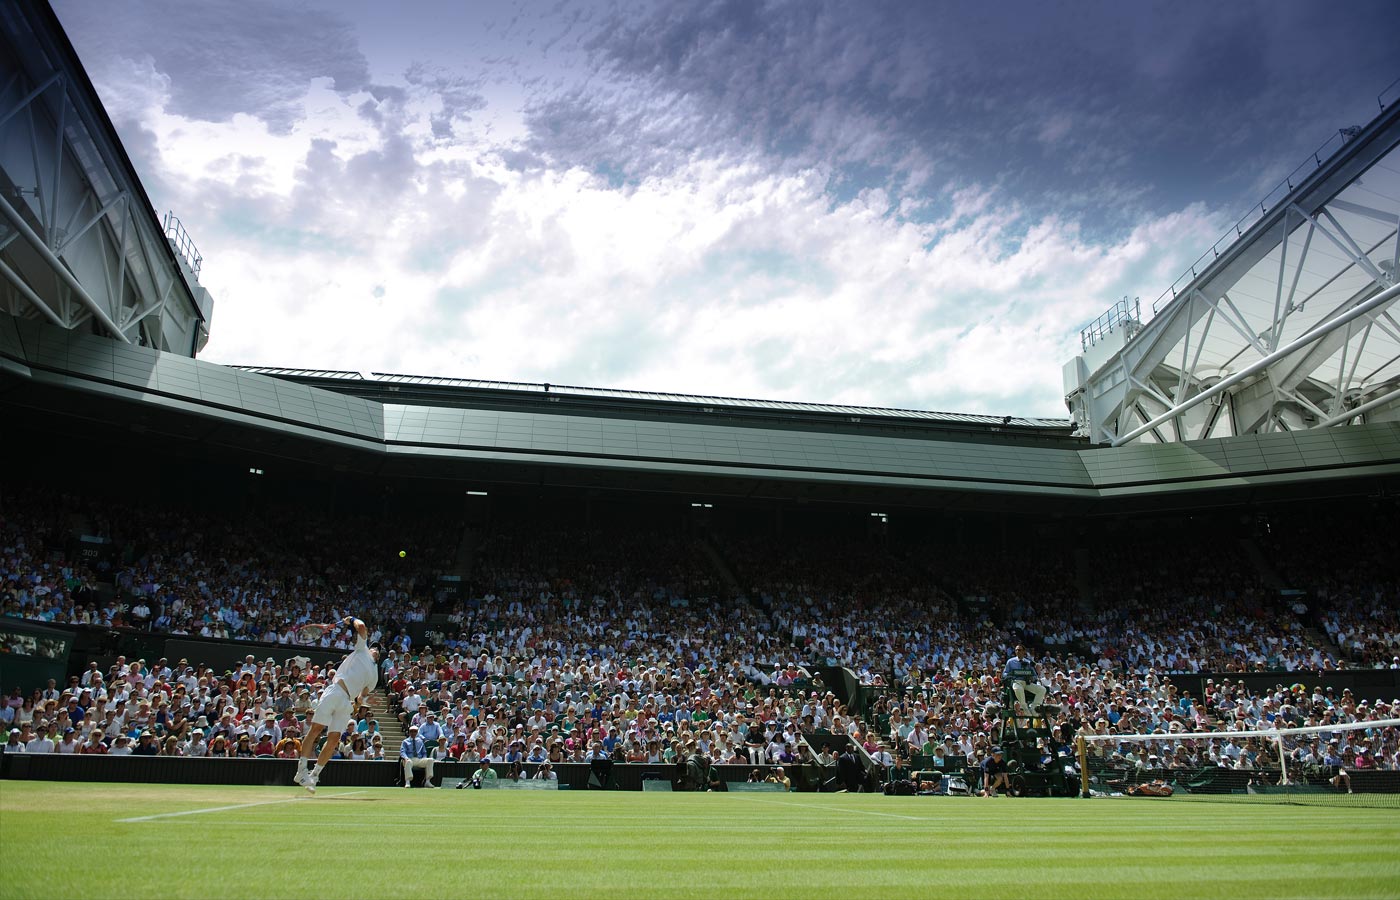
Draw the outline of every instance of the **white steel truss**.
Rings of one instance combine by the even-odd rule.
[[[1099,323],[1084,332],[1083,354],[1066,367],[1066,400],[1079,431],[1097,442],[1119,445],[1133,441],[1166,442],[1400,419],[1400,325],[1395,308],[1400,278],[1400,93],[1394,85],[1379,101],[1382,111],[1364,128],[1343,129],[1261,203],[1153,305],[1151,319],[1115,314],[1116,332],[1109,336]]]
[[[68,329],[90,328],[124,343],[135,343],[188,356],[194,356],[206,343],[213,300],[197,282],[198,255],[177,220],[158,221],[108,118],[51,10],[41,3],[0,4],[0,311],[22,318],[39,318]]]

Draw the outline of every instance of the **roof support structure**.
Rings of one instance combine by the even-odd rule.
[[[1078,433],[1101,443],[1180,441],[1246,433],[1313,428],[1366,404],[1369,420],[1400,420],[1400,398],[1389,390],[1400,385],[1400,327],[1391,290],[1400,280],[1400,104],[1397,100],[1362,129],[1343,129],[1223,238],[1151,308],[1156,315],[1126,331],[1122,341],[1081,341],[1086,352],[1065,368],[1066,400]],[[1213,409],[1200,405],[1202,395],[1217,402]],[[1381,395],[1392,400],[1371,405]]]
[[[1400,397],[1400,388],[1392,390],[1343,413],[1332,417],[1320,423],[1318,427],[1331,427],[1336,425],[1354,421],[1359,417],[1384,406],[1397,401]]]
[[[1360,305],[1330,321],[1319,326],[1308,333],[1250,365],[1236,374],[1224,379],[1140,426],[1115,439],[1112,444],[1118,446],[1128,442],[1157,427],[1203,402],[1235,386],[1295,351],[1321,338],[1325,335],[1376,309],[1390,304],[1400,297],[1400,285],[1389,288]],[[1395,391],[1385,395],[1388,399]],[[1358,414],[1353,412],[1349,419]]]
[[[21,277],[2,260],[0,260],[0,272],[25,299],[50,322],[61,327],[68,327],[55,311],[37,295]]]
[[[198,283],[193,265],[174,244],[155,214],[101,102],[52,11],[45,3],[11,5],[0,18],[0,261],[5,281],[15,288],[0,294],[0,311],[22,318],[40,318],[73,330],[91,326],[114,340],[192,356],[207,342],[212,299]],[[22,240],[2,240],[12,231]]]
[[[131,343],[130,339],[108,315],[101,305],[97,303],[47,245],[29,226],[22,216],[4,197],[0,196],[0,211],[29,243],[42,260],[52,269],[54,273],[83,304],[109,334],[124,343]]]

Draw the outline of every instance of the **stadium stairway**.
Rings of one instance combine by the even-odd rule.
[[[460,575],[464,581],[468,581],[473,572],[475,556],[479,540],[479,531],[470,524],[464,527],[456,552],[454,574]]]
[[[398,748],[404,737],[403,729],[395,714],[391,710],[387,692],[380,690],[372,691],[369,697],[371,709],[379,724],[379,729],[383,736],[384,748],[386,757],[397,756]]]
[[[1239,538],[1238,544],[1242,551],[1249,560],[1263,583],[1272,590],[1282,590],[1285,586],[1277,571],[1265,558],[1257,543],[1252,538]]]
[[[1081,547],[1074,550],[1075,572],[1075,582],[1081,604],[1092,604],[1094,598],[1093,583],[1093,566],[1091,552],[1086,548]]]
[[[1303,631],[1312,643],[1333,655],[1336,659],[1345,663],[1355,664],[1357,660],[1349,653],[1333,642],[1330,636],[1324,631],[1314,626],[1308,616],[1300,617],[1303,625]]]
[[[773,621],[770,609],[761,602],[752,597],[744,590],[723,553],[709,536],[702,534],[697,539],[697,545],[729,591],[732,597],[743,599],[754,611],[762,616],[766,624],[765,631],[770,634],[777,634],[777,627]],[[792,658],[801,660],[804,666],[810,667],[811,662],[807,657],[807,648],[789,635],[785,640],[793,652],[789,654]]]
[[[1293,613],[1290,608],[1289,613],[1298,619],[1311,642],[1330,653],[1339,660],[1349,659],[1348,655],[1330,639],[1324,630],[1318,627],[1322,622],[1315,605],[1314,598],[1306,597],[1302,600],[1309,605],[1308,611],[1302,614]],[[1275,569],[1269,562],[1256,542],[1249,538],[1240,538],[1239,545],[1258,573],[1262,582],[1272,590],[1281,591],[1289,587]]]
[[[450,569],[442,574],[456,576],[459,580],[459,590],[465,591],[473,573],[475,558],[481,535],[480,530],[471,523],[464,526],[455,551]],[[432,604],[430,625],[444,625],[447,620],[446,612],[458,601],[459,596],[441,597]]]
[[[710,562],[714,569],[733,596],[746,596],[733,571],[721,552],[707,536],[703,535],[697,538],[697,544],[702,553]]]

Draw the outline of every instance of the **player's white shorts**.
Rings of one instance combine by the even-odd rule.
[[[351,701],[344,688],[338,684],[332,684],[323,692],[311,721],[329,729],[342,730],[353,717],[353,711]]]

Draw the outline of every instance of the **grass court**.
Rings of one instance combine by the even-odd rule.
[[[0,877],[0,898],[172,897],[339,898],[467,897],[850,898],[898,897],[1135,898],[1400,897],[1400,814],[1396,810],[1134,800],[1082,800],[886,797],[875,795],[618,793],[326,788],[309,798],[299,788],[148,785],[0,781],[0,837],[7,862]]]

